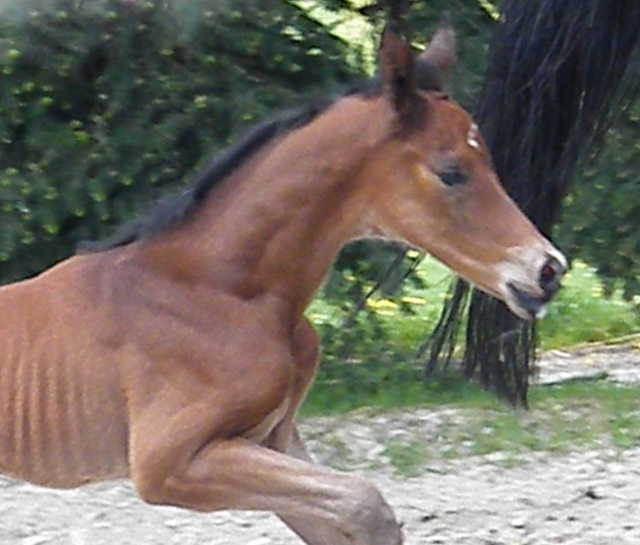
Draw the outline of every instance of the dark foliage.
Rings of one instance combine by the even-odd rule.
[[[588,263],[595,268],[605,288],[605,294],[609,295],[619,288],[626,299],[640,303],[640,168],[640,101],[636,100],[634,104],[626,110],[607,133],[605,149],[585,165],[575,187],[564,206],[563,220],[556,232],[556,238],[569,254]],[[633,81],[640,81],[640,58],[634,65],[635,74]]]
[[[357,69],[344,63],[348,47],[294,3],[265,0],[191,0],[128,2],[120,0],[28,0],[0,5],[0,169],[0,279],[4,282],[32,275],[73,252],[78,240],[102,238],[167,192],[173,192],[199,169],[202,160],[214,150],[224,149],[244,128],[280,108],[305,102],[353,80]]]
[[[329,103],[317,103],[305,108],[286,113],[251,130],[234,146],[218,157],[214,158],[189,186],[163,200],[143,219],[125,225],[117,231],[115,235],[104,241],[81,243],[80,250],[86,252],[102,251],[153,237],[181,223],[193,213],[217,185],[230,175],[244,162],[248,160],[270,141],[307,124],[320,114]]]

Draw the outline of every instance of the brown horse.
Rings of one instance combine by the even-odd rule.
[[[74,487],[101,480],[131,478],[146,502],[206,511],[230,509],[267,510],[278,514],[307,544],[394,545],[403,540],[391,510],[373,486],[358,478],[325,470],[311,463],[296,431],[293,419],[316,373],[319,340],[303,314],[340,248],[349,241],[369,236],[399,240],[435,255],[469,281],[506,302],[515,313],[526,318],[540,314],[557,289],[567,261],[533,226],[501,188],[485,145],[471,117],[441,91],[437,78],[453,60],[451,29],[442,28],[421,57],[414,60],[410,47],[392,31],[384,33],[379,54],[379,79],[336,100],[289,114],[256,128],[239,145],[209,165],[191,187],[99,249],[70,258],[33,279],[0,288],[1,325],[0,394],[0,471],[17,478],[52,487]]]

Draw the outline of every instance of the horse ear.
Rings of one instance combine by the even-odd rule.
[[[383,33],[378,56],[384,94],[402,116],[411,112],[414,104],[415,90],[414,57],[410,45],[405,42],[396,31],[387,26]]]
[[[435,70],[440,82],[445,82],[457,58],[457,51],[455,31],[452,24],[450,14],[446,11],[442,17],[434,35],[423,53],[422,52],[417,60],[421,63],[425,63]]]

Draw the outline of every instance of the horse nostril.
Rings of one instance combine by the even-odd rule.
[[[552,265],[546,262],[541,270],[540,275],[540,280],[542,284],[547,284],[555,280],[556,272]]]
[[[560,280],[565,271],[564,270],[564,266],[554,257],[549,257],[541,269],[539,275],[539,285],[547,294],[552,295],[556,293],[560,286]]]

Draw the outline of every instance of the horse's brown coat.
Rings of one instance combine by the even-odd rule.
[[[470,281],[501,298],[523,316],[530,312],[511,291],[511,283],[534,300],[548,300],[552,294],[541,287],[540,270],[551,259],[558,277],[564,272],[564,259],[532,226],[501,189],[481,137],[470,146],[471,117],[441,93],[420,91],[412,81],[413,60],[407,45],[388,32],[380,49],[384,93],[374,98],[353,94],[334,103],[311,122],[269,142],[216,188],[196,214],[159,236],[102,252],[72,257],[34,279],[0,288],[2,354],[0,377],[0,471],[45,486],[72,487],[100,480],[131,477],[145,501],[199,510],[250,509],[274,511],[308,543],[391,545],[402,542],[393,514],[376,489],[361,479],[320,469],[310,461],[295,429],[294,416],[317,370],[318,337],[302,315],[340,248],[350,240],[372,236],[396,239],[433,253]],[[436,173],[455,166],[468,180],[449,188]]]

